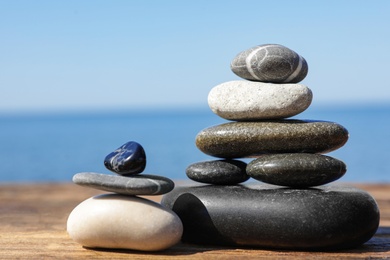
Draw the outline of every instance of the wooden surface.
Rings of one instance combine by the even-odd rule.
[[[72,209],[82,201],[101,192],[93,189],[83,188],[70,183],[57,184],[0,184],[0,259],[49,259],[54,258],[67,259],[71,258],[114,259],[128,258],[137,259],[148,259],[152,258],[163,259],[185,259],[194,258],[215,259],[238,258],[267,258],[288,259],[292,258],[307,259],[325,259],[331,257],[339,259],[349,258],[353,259],[366,258],[390,258],[390,185],[378,184],[354,185],[369,192],[377,200],[381,213],[380,227],[374,237],[364,245],[353,250],[349,250],[330,252],[312,252],[269,250],[245,248],[230,248],[224,247],[202,246],[181,243],[165,251],[154,253],[148,253],[125,250],[96,250],[86,249],[71,240],[66,232],[66,224],[67,218]],[[161,197],[148,197],[158,201]]]

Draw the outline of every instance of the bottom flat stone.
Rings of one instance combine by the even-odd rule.
[[[161,203],[174,211],[183,222],[184,230],[182,241],[190,243],[287,249],[316,250],[324,250],[348,248],[359,246],[369,240],[375,233],[379,224],[379,210],[375,201],[369,194],[356,188],[334,185],[308,189],[302,189],[282,188],[277,186],[260,184],[250,184],[246,185],[226,186],[211,186],[179,187],[164,196]]]

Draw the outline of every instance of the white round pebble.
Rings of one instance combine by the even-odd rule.
[[[245,81],[231,81],[223,83],[215,87],[209,92],[208,99],[209,106],[213,112],[224,119],[242,121],[249,121],[267,119],[287,118],[298,114],[302,112],[310,106],[312,99],[312,91],[307,87],[301,84],[279,84]]]
[[[180,241],[183,231],[183,227],[180,219],[175,213],[159,204],[149,200],[134,196],[127,196],[116,194],[104,194],[87,199],[79,204],[71,213],[67,222],[67,230],[71,238],[75,241],[86,247],[95,248],[111,248],[128,249],[146,251],[155,251],[167,249]]]

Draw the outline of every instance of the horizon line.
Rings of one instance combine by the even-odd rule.
[[[19,117],[42,116],[71,115],[107,115],[115,113],[122,114],[135,114],[139,113],[143,114],[156,113],[160,114],[169,113],[180,113],[178,114],[208,112],[213,113],[208,106],[200,105],[177,105],[175,106],[143,106],[111,107],[93,107],[85,108],[87,107],[79,108],[80,107],[72,108],[48,108],[30,109],[8,110],[0,110],[0,117]],[[323,102],[319,102],[315,104],[312,103],[304,112],[310,110],[330,110],[328,111],[351,109],[356,110],[390,108],[390,102],[368,102],[364,103],[352,102],[335,102],[329,103]]]

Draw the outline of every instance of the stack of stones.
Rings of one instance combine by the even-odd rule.
[[[212,111],[224,119],[236,121],[215,126],[203,130],[196,136],[196,145],[204,153],[222,159],[196,163],[189,166],[186,171],[188,177],[195,181],[213,185],[183,187],[179,187],[163,197],[162,204],[172,209],[181,219],[184,226],[183,241],[201,244],[212,244],[236,246],[251,246],[290,249],[323,249],[346,248],[357,246],[369,240],[377,230],[379,223],[379,211],[375,201],[369,194],[356,188],[331,185],[322,186],[343,176],[346,171],[346,166],[342,161],[322,154],[338,149],[347,142],[348,132],[344,127],[336,123],[314,120],[294,120],[285,118],[297,115],[310,106],[312,99],[312,92],[308,87],[297,83],[304,79],[308,71],[308,66],[304,58],[282,45],[270,44],[255,47],[238,54],[231,64],[232,71],[244,80],[226,82],[215,87],[209,92],[208,102]],[[238,185],[251,177],[260,181],[244,185]],[[255,157],[249,164],[236,159]]]
[[[135,142],[128,142],[106,156],[104,163],[106,168],[118,175],[113,175],[85,172],[74,175],[73,182],[80,185],[108,191],[113,193],[99,195],[88,199],[79,204],[71,213],[67,222],[67,230],[71,238],[85,247],[94,248],[115,248],[148,251],[163,250],[177,243],[182,236],[183,228],[181,221],[175,213],[159,204],[145,198],[138,197],[138,195],[160,195],[170,192],[174,187],[174,183],[169,179],[162,176],[139,174],[144,171],[146,164],[146,156],[143,147]]]

